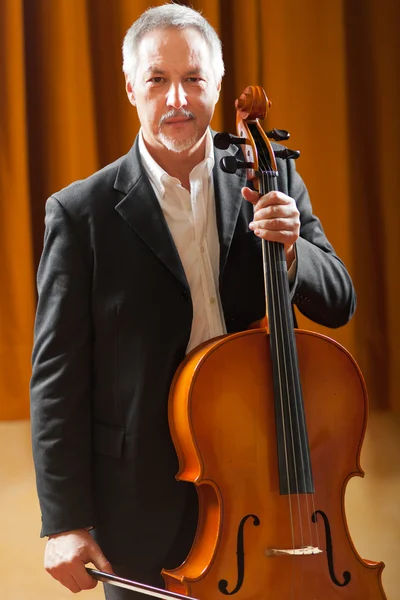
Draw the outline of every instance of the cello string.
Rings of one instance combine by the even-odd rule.
[[[292,539],[293,537],[293,522],[291,492],[292,484],[296,488],[299,507],[299,495],[300,482],[297,467],[297,462],[302,468],[301,473],[306,497],[299,508],[300,525],[303,519],[302,513],[306,504],[306,511],[310,517],[310,506],[311,502],[315,513],[315,494],[311,492],[312,498],[308,498],[306,483],[306,477],[311,484],[311,464],[309,451],[304,456],[304,451],[308,445],[306,430],[305,415],[301,408],[302,396],[300,378],[295,376],[296,366],[298,374],[298,363],[296,351],[296,340],[293,349],[291,336],[286,349],[287,340],[285,334],[276,327],[277,322],[284,321],[287,328],[285,333],[293,329],[290,322],[291,314],[285,301],[278,311],[273,312],[276,346],[276,358],[279,368],[283,356],[285,371],[278,369],[276,375],[279,380],[279,391],[277,402],[281,404],[281,409],[283,421],[283,432],[285,451],[286,472],[288,476],[289,464],[288,457],[290,450],[288,443],[288,436],[291,441],[293,464],[292,478],[288,477],[289,505],[289,509],[291,513]],[[284,275],[283,270],[279,269],[275,272],[271,270],[271,261],[277,264],[280,258],[281,248],[276,244],[263,242],[264,266],[268,260],[269,270],[269,280],[270,292],[275,308],[278,303],[279,293],[287,281],[283,281]],[[289,402],[286,415],[282,406],[284,400],[283,390],[286,384],[286,392],[291,388],[295,401],[294,408]],[[300,588],[294,589],[296,578],[292,579],[291,598],[296,592],[302,594],[304,569],[301,569]],[[307,518],[310,538],[312,541],[313,535],[312,520]],[[319,544],[318,526],[315,522],[315,529],[318,548]],[[267,289],[267,274],[265,269],[264,276],[265,280],[264,285]],[[277,189],[270,185],[264,193]],[[296,436],[296,426],[298,434],[302,430],[302,435]],[[294,442],[295,437],[298,437],[297,446]],[[265,153],[261,143],[261,154]],[[277,180],[271,174],[272,182]],[[290,429],[286,429],[286,423],[290,425]],[[307,476],[305,466],[309,469]],[[300,446],[300,457],[297,455]],[[270,300],[266,294],[266,302]],[[288,357],[284,355],[289,351]]]
[[[311,525],[309,501],[306,485],[303,450],[307,439],[300,435],[300,420],[305,426],[304,415],[302,420],[299,414],[299,400],[302,401],[301,387],[299,377],[295,378],[295,371],[299,374],[298,363],[295,370],[296,356],[295,337],[293,349],[288,343],[289,361],[286,356],[282,321],[284,319],[288,336],[292,330],[294,336],[294,329],[287,302],[279,303],[274,301],[274,304],[279,304],[279,313],[274,310],[274,318],[279,320],[282,327],[278,330],[275,322],[276,341],[277,345],[281,344],[285,369],[286,390],[289,394],[290,380],[295,398],[294,416],[297,427],[297,436],[300,447],[300,458],[302,469],[304,491],[306,495],[305,499],[310,546],[314,546]],[[305,547],[303,529],[303,506],[299,492],[299,480],[294,440],[295,432],[290,401],[287,406],[289,414],[289,419],[291,443],[299,520],[300,532],[302,547]],[[277,297],[280,283],[282,293],[288,282],[282,279],[288,275],[278,268],[274,277],[271,265],[269,270],[272,298]],[[265,243],[268,250],[269,263],[274,262],[277,266],[283,249],[277,244]],[[262,193],[266,193],[277,189],[275,176],[267,175],[272,169],[267,167]],[[289,450],[286,437],[284,412],[282,406],[283,400],[282,383],[280,380],[280,399],[284,430],[283,428],[285,449],[286,471],[288,476],[288,463],[287,454]],[[289,499],[289,509],[291,517],[292,535],[292,542],[294,547],[293,519],[291,501]],[[262,145],[259,159],[261,163],[267,163],[265,159],[263,145]],[[278,347],[277,357],[279,378],[281,379],[282,375],[279,363],[280,359]],[[291,496],[290,481],[288,477],[289,498]],[[308,452],[306,459],[310,470],[309,454]],[[318,528],[316,530],[318,541]],[[278,338],[281,331],[281,339]],[[265,168],[265,164],[260,165]],[[314,506],[314,496],[312,502]],[[302,589],[302,583],[299,588]]]
[[[304,412],[302,419],[300,419],[299,408],[302,397],[301,387],[298,364],[296,371],[298,375],[295,374],[294,364],[296,361],[296,356],[292,357],[289,347],[289,358],[288,365],[290,369],[291,381],[293,386],[295,398],[296,399],[294,408],[297,427],[298,438],[300,446],[300,459],[302,468],[303,482],[305,493],[306,522],[309,535],[309,545],[315,547],[313,531],[315,531],[316,537],[316,544],[319,549],[319,534],[317,524],[312,522],[311,516],[309,495],[311,496],[312,512],[315,513],[315,494],[306,494],[306,485],[304,455],[304,447],[308,444],[306,438],[299,434],[302,430],[300,426],[300,420],[303,421],[303,432],[306,426]],[[299,492],[298,473],[296,462],[296,455],[294,447],[294,430],[291,411],[291,404],[288,403],[290,422],[290,429],[292,440],[292,447],[296,486],[297,500],[302,543],[304,547],[303,526],[303,519]],[[285,318],[286,331],[294,333],[293,324],[285,302],[281,308]],[[280,249],[276,243],[270,245],[274,254],[274,261],[276,265],[280,257],[279,258]],[[267,191],[277,190],[275,177],[268,177]],[[311,474],[310,454],[306,452],[307,466]],[[282,270],[278,270],[277,277],[281,274],[281,283],[284,287],[285,283],[282,277],[286,277]],[[268,167],[268,162],[265,157],[264,147],[262,146],[262,151],[263,167],[266,162]],[[283,325],[281,321],[281,331],[283,331]],[[284,348],[284,341],[282,336],[282,343]]]
[[[303,533],[303,512],[302,507],[305,503],[306,521],[306,527],[309,537],[309,545],[313,547],[315,546],[313,531],[315,532],[316,544],[319,549],[319,537],[317,525],[312,522],[311,516],[310,503],[312,506],[312,512],[315,512],[315,499],[313,493],[307,494],[305,465],[311,474],[310,454],[309,453],[307,436],[302,435],[302,432],[306,432],[306,425],[304,411],[301,415],[300,407],[303,402],[302,395],[299,368],[297,358],[297,354],[291,355],[288,364],[291,371],[291,381],[293,385],[295,401],[294,408],[297,437],[300,447],[300,458],[303,487],[305,493],[304,504],[299,495],[298,500],[298,504],[300,516],[300,525]],[[286,331],[290,334],[292,331],[294,337],[294,325],[287,305],[284,302],[282,308],[285,319]],[[275,260],[277,261],[280,250],[276,244],[274,244]],[[283,271],[279,271],[282,286],[286,286],[286,282],[282,280],[286,275]],[[298,472],[296,467],[295,475],[296,480],[297,494],[299,489],[298,480]],[[291,427],[291,436],[295,435],[295,428]],[[296,341],[293,337],[294,346],[293,351],[296,352]],[[291,410],[291,404],[289,404],[289,410]],[[296,457],[294,454],[294,459],[296,462]],[[304,452],[305,448],[308,451]]]
[[[288,452],[288,446],[286,440],[285,416],[283,408],[283,397],[281,371],[279,364],[280,358],[278,353],[276,353],[278,368],[275,367],[275,373],[277,369],[277,384],[274,382],[275,394],[277,393],[276,384],[279,388],[279,402],[283,428],[282,434],[284,445],[284,460],[288,485],[288,505],[292,542],[292,548],[295,549],[295,543],[294,524],[292,506],[291,484],[289,475]],[[266,304],[268,311],[268,320],[272,314],[274,321],[274,330],[277,334],[276,319],[276,313],[275,306],[276,300],[274,294],[268,295],[268,270],[271,275],[271,257],[268,251],[268,244],[266,240],[262,240],[263,268],[264,281]],[[265,179],[262,173],[260,180],[260,191],[262,195],[269,190],[264,190]],[[295,583],[295,574],[292,569],[292,586],[291,594],[292,600],[294,599]],[[273,338],[270,325],[270,340],[274,339]],[[294,563],[292,560],[292,566],[294,569]],[[264,146],[261,144],[261,151]],[[263,156],[260,157],[262,163]],[[260,168],[264,167],[261,163]],[[252,126],[249,123],[249,128]]]
[[[298,388],[294,365],[296,357],[293,353],[294,349],[287,342],[288,359],[284,358],[286,382],[288,393],[293,392],[295,397],[294,416],[297,421],[293,424],[292,406],[289,399],[287,407],[289,412],[291,445],[293,456],[293,463],[295,480],[299,530],[301,549],[306,547],[304,536],[303,517],[303,508],[304,504],[299,492],[299,475],[297,465],[297,457],[295,447],[295,442],[296,432],[300,445],[300,459],[302,467],[302,473],[304,492],[306,492],[306,480],[304,466],[302,447],[302,437],[300,434],[298,411],[298,400],[302,398]],[[284,300],[281,304],[279,314],[280,321],[283,351],[285,352],[284,330],[290,336],[292,329],[294,336],[294,332],[287,303],[283,293],[287,285],[287,269],[278,268],[276,272],[276,286],[275,295],[280,285],[281,296],[279,297]],[[295,565],[298,564],[299,558],[294,555],[292,559],[292,576],[291,595],[292,599],[303,597],[305,577],[305,567],[304,562],[300,562],[300,569],[296,569]],[[269,246],[275,265],[284,258],[284,247],[272,242]],[[308,510],[308,496],[306,493],[306,505]],[[312,536],[309,528],[309,539],[311,542]],[[276,182],[276,178],[270,177],[271,181]],[[295,431],[295,423],[297,426],[297,431]],[[269,185],[269,191],[273,186]],[[294,550],[298,549],[294,546]]]
[[[301,434],[305,426],[305,418],[301,419],[300,406],[302,402],[302,395],[298,364],[296,365],[296,354],[289,360],[290,378],[293,383],[294,393],[296,400],[294,407],[294,418],[296,427],[293,427],[292,436],[296,430],[300,448],[300,458],[303,488],[305,497],[303,503],[299,494],[298,502],[300,515],[301,525],[303,528],[303,506],[305,503],[306,523],[305,527],[308,531],[309,543],[304,545],[314,546],[313,524],[311,519],[309,495],[311,497],[311,501],[315,511],[314,494],[307,494],[305,461],[307,461],[307,466],[311,474],[311,468],[309,460],[309,452],[303,452],[307,445],[307,439]],[[286,331],[294,333],[294,327],[292,318],[288,308],[285,303],[283,310],[285,321]],[[294,347],[293,349],[296,353],[296,339],[294,335]],[[317,544],[319,547],[318,533],[317,531]],[[282,278],[287,276],[282,271]],[[287,283],[282,280],[281,282],[283,286]],[[302,429],[300,421],[303,421],[303,429]],[[296,480],[298,476],[296,470]]]
[[[295,416],[297,427],[298,438],[300,446],[300,459],[302,467],[303,481],[304,490],[306,491],[305,473],[303,452],[304,444],[303,437],[299,434],[301,430],[300,426],[299,409],[298,399],[301,398],[301,388],[299,385],[299,377],[295,378],[294,367],[295,358],[290,352],[289,346],[289,361],[285,362],[289,367],[293,389],[296,397],[295,408]],[[292,441],[292,452],[296,485],[297,499],[302,545],[304,546],[302,505],[299,493],[299,484],[298,471],[296,461],[296,455],[294,445],[294,429],[290,402],[288,406],[289,411],[290,429]],[[290,316],[285,302],[282,307],[285,322],[288,333],[293,329]],[[275,264],[279,259],[280,248],[274,243],[273,249]],[[311,527],[311,519],[307,518],[310,545],[313,545],[313,537]],[[275,177],[268,177],[268,191],[276,189],[275,185],[271,185],[271,181],[275,181]],[[308,494],[306,494],[306,513],[310,515]],[[263,163],[267,163],[263,145],[261,145],[262,155]],[[283,332],[282,319],[282,313],[280,313],[281,329]],[[287,390],[289,387],[288,377],[286,371]],[[285,275],[278,269],[277,280],[279,275]],[[285,347],[284,340],[282,340],[283,350]],[[309,460],[307,460],[308,466],[310,468]],[[285,284],[281,277],[281,283]],[[307,459],[310,457],[307,452]],[[264,169],[266,164],[263,164]]]
[[[309,494],[307,492],[306,478],[305,459],[310,473],[311,469],[309,458],[309,453],[307,447],[307,438],[301,433],[305,432],[305,420],[301,413],[300,408],[303,401],[302,396],[299,367],[298,364],[293,320],[288,304],[284,302],[282,308],[286,330],[289,336],[293,334],[293,347],[289,346],[289,356],[288,367],[290,371],[290,380],[292,383],[295,401],[293,407],[289,402],[289,410],[294,412],[294,419],[291,413],[291,435],[297,438],[300,448],[300,455],[299,459],[301,466],[302,481],[305,498],[305,504],[302,500],[299,493],[298,469],[295,470],[296,486],[298,497],[298,501],[300,525],[302,530],[302,538],[303,546],[309,545],[313,546],[312,522],[310,516]],[[309,544],[304,544],[303,529],[303,507],[304,503],[306,511],[306,521],[305,528],[308,529],[309,540]],[[283,271],[279,271],[282,294],[287,283],[285,279],[288,276]],[[277,262],[281,250],[275,243],[273,246]],[[294,461],[297,460],[293,442]],[[281,323],[283,331],[284,326]]]
[[[267,242],[264,242],[265,249],[268,259],[268,272],[265,268],[264,275],[266,279],[269,272],[269,282],[271,289],[271,312],[273,317],[275,337],[277,368],[277,373],[279,384],[279,400],[282,423],[282,431],[288,492],[288,499],[291,529],[292,533],[292,546],[294,551],[296,545],[295,540],[294,524],[292,502],[292,497],[291,482],[289,470],[289,461],[288,456],[290,449],[287,439],[286,416],[285,418],[283,384],[282,379],[284,374],[281,364],[281,359],[279,347],[285,352],[284,344],[279,339],[279,333],[283,331],[277,327],[277,321],[281,307],[277,301],[277,281],[274,280],[274,271],[272,268],[272,259],[271,250],[273,246]],[[270,183],[270,179],[267,174],[270,169],[265,154],[264,145],[260,144],[261,153],[259,157],[260,165],[263,171],[261,183],[263,187],[262,194],[267,193],[273,189]],[[286,385],[286,392],[288,395],[288,382],[286,373],[285,381]],[[292,457],[294,458],[293,447],[292,449]],[[285,355],[283,359],[285,364]]]
[[[289,472],[288,451],[288,446],[286,439],[285,417],[283,407],[283,394],[279,353],[277,353],[279,394],[280,398],[281,414],[283,425],[283,435],[284,445],[285,463],[289,492],[288,497],[290,521],[292,538],[292,546],[295,547],[295,541],[293,520],[293,516],[291,496]],[[267,302],[271,308],[269,314],[272,314],[274,321],[274,331],[277,331],[276,322],[276,316],[277,310],[275,305],[277,301],[273,293],[270,298],[267,293],[267,259],[269,263],[268,269],[271,274],[271,259],[270,254],[268,251],[268,246],[265,240],[263,240],[262,244],[264,271],[264,276]],[[265,183],[262,177],[261,183],[263,187]]]
[[[275,302],[276,306],[274,313],[280,321],[280,329],[275,324],[276,342],[279,349],[279,344],[283,354],[283,363],[287,394],[289,397],[290,391],[290,384],[286,367],[288,363],[292,364],[292,358],[289,351],[289,362],[286,356],[287,352],[285,347],[282,318],[282,310],[285,311],[285,303],[281,303]],[[263,184],[265,194],[271,191],[276,191],[275,177],[270,175],[271,169],[269,162],[269,154],[267,155],[264,144],[260,144],[260,154],[259,159],[262,165],[264,179]],[[279,261],[279,245],[275,243],[267,242],[267,246],[270,259],[270,265],[269,274],[275,273],[271,267],[273,261],[277,265]],[[288,406],[289,418],[292,445],[292,453],[295,475],[296,487],[298,492],[298,481],[296,459],[296,454],[294,450],[293,424],[289,402]],[[270,275],[271,290],[274,298],[278,299],[279,291],[279,275],[282,276],[283,270],[277,269],[275,277]],[[283,394],[281,394],[281,403],[283,403]],[[283,370],[279,368],[280,376]],[[281,332],[281,339],[278,338]],[[290,372],[293,373],[293,367]]]
[[[288,497],[290,520],[292,536],[292,546],[295,550],[295,533],[292,503],[292,498],[289,468],[289,461],[288,457],[290,450],[290,446],[287,439],[286,426],[286,418],[284,408],[284,395],[283,388],[286,383],[286,392],[288,395],[288,382],[286,370],[282,369],[281,358],[279,350],[279,343],[283,353],[283,366],[285,366],[285,347],[281,340],[279,340],[279,335],[283,331],[277,327],[277,320],[281,320],[279,316],[280,307],[277,301],[277,280],[274,280],[272,265],[273,259],[271,252],[272,246],[268,242],[264,242],[263,246],[267,255],[268,263],[268,272],[265,268],[264,275],[267,279],[267,273],[269,272],[269,279],[271,290],[271,297],[269,301],[271,303],[271,312],[273,317],[276,349],[277,373],[279,384],[279,403],[281,408],[282,428],[286,473],[288,489]],[[268,193],[270,191],[270,179],[266,173],[262,174],[262,193]],[[289,413],[289,421],[290,419],[290,411]]]
[[[280,326],[278,331],[281,333],[281,350],[283,354],[283,362],[287,396],[287,405],[289,426],[290,438],[290,443],[294,473],[297,506],[299,517],[299,523],[301,544],[304,545],[303,523],[302,522],[299,491],[299,480],[297,460],[295,445],[294,426],[290,398],[291,390],[295,389],[293,385],[293,363],[290,348],[285,342],[283,321],[287,322],[286,307],[285,302],[281,303],[277,302],[279,323]],[[276,266],[279,262],[283,262],[281,254],[281,249],[278,244],[273,242],[269,244],[272,261]],[[279,268],[276,272],[276,280],[271,283],[276,286],[274,293],[277,298],[279,297],[279,287],[282,287],[282,276],[286,278],[286,272]],[[270,184],[275,183],[275,178],[269,177],[270,181],[269,189],[272,190],[275,186]],[[278,337],[277,343],[280,342]],[[289,327],[285,330],[289,331]]]
[[[297,428],[297,436],[300,447],[300,458],[302,469],[303,483],[305,494],[306,521],[310,540],[309,545],[315,547],[313,531],[315,533],[317,547],[319,548],[319,536],[317,524],[312,522],[311,515],[315,510],[315,493],[306,494],[305,460],[309,473],[312,473],[307,435],[301,435],[302,431],[306,433],[306,424],[304,410],[301,415],[300,407],[303,402],[299,367],[297,357],[296,343],[293,324],[289,308],[284,302],[282,308],[286,322],[286,331],[293,332],[294,350],[294,356],[290,356],[289,366],[291,370],[291,381],[293,381],[295,401],[294,409]],[[280,250],[277,244],[274,244],[275,260],[278,261],[278,254]],[[298,492],[298,479],[297,468],[295,473],[297,492]],[[282,278],[286,276],[283,271],[279,271]],[[301,528],[303,519],[302,512],[300,516]],[[298,501],[299,511],[301,502],[299,497]],[[282,285],[285,286],[286,282],[281,279]],[[291,435],[294,435],[294,430],[291,428]],[[312,506],[312,513],[310,509],[310,502]],[[292,407],[289,403],[289,411]],[[296,461],[295,455],[293,460]],[[304,452],[305,448],[308,451]]]
[[[289,412],[289,419],[292,454],[293,463],[295,474],[295,479],[297,506],[297,510],[299,517],[298,522],[300,529],[300,542],[302,546],[304,545],[303,530],[298,489],[298,479],[295,450],[293,444],[293,429],[290,406],[290,402],[287,404]],[[299,598],[299,591],[301,595],[303,577],[301,577],[300,586],[296,572],[296,553],[291,558],[292,565],[291,588],[291,596],[292,600]],[[289,504],[291,513],[292,531],[292,547],[294,552],[296,549],[296,533],[294,533],[294,528],[292,510],[292,496],[289,474],[287,471],[288,484]],[[277,255],[279,249],[276,243],[267,242],[270,264],[274,263],[276,265],[279,258]],[[273,296],[278,300],[277,290],[278,288],[278,278],[282,271],[278,269],[275,276],[276,280],[274,282],[274,277],[270,275],[272,289],[275,283],[276,289],[271,291]],[[287,369],[287,359],[283,355],[283,359],[285,370],[286,393],[289,394],[289,385]],[[279,308],[279,314],[275,313],[275,317],[278,317],[282,326],[282,306],[276,301]],[[282,338],[281,343],[283,353],[285,354],[285,346],[283,338],[283,330],[281,326],[280,330]],[[285,423],[283,423],[283,427],[285,444],[285,448],[287,448],[286,431]],[[279,344],[278,329],[275,325],[275,330],[277,333],[277,344]],[[283,399],[281,396],[281,411],[284,412],[282,407]],[[270,274],[274,273],[270,267]],[[276,354],[279,356],[279,352]]]
[[[288,485],[288,500],[292,540],[292,546],[295,550],[295,544],[294,523],[292,505],[292,498],[289,471],[288,446],[286,435],[285,418],[283,398],[283,384],[281,374],[281,370],[279,353],[276,351],[277,367],[277,372],[279,387],[279,402],[281,410],[283,443],[284,450],[286,474]],[[276,312],[275,308],[276,300],[273,293],[269,300],[271,309],[269,316],[272,314],[274,322],[274,331],[277,331],[276,322]],[[268,248],[267,243],[263,240],[263,252],[265,253],[267,260],[264,264],[265,266],[268,260],[270,270],[271,258]]]

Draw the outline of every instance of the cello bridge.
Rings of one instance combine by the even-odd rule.
[[[323,551],[317,547],[307,546],[306,547],[285,549],[281,549],[269,548],[264,551],[265,556],[269,557],[276,556],[297,556],[314,555],[322,553]]]

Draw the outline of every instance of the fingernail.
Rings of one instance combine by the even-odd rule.
[[[252,222],[249,224],[249,228],[253,230],[255,228],[255,224],[256,223]]]

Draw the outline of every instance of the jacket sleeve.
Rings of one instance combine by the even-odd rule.
[[[356,302],[356,297],[351,278],[344,264],[336,254],[325,234],[319,219],[313,214],[309,195],[303,181],[297,172],[293,160],[288,160],[280,173],[280,189],[296,200],[300,215],[301,224],[300,235],[296,243],[297,269],[295,278],[291,285],[292,301],[304,315],[315,322],[331,328],[336,328],[346,324],[354,313]]]
[[[33,369],[31,383],[31,414],[33,453],[42,518],[42,535],[95,525],[95,517],[92,505],[91,479],[90,473],[91,457],[91,341],[92,333],[90,304],[91,268],[75,233],[70,217],[59,201],[52,196],[46,204],[46,226],[43,252],[38,271],[38,305],[35,326],[35,337],[33,353]]]

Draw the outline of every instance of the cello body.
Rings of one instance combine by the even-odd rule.
[[[315,488],[314,494],[280,494],[275,423],[269,335],[265,329],[256,329],[219,338],[205,343],[188,356],[176,374],[171,390],[169,407],[171,432],[180,462],[178,479],[193,482],[197,488],[199,499],[199,522],[192,550],[183,564],[175,570],[163,572],[168,590],[206,600],[215,600],[229,594],[241,600],[329,600],[339,598],[366,600],[386,598],[381,583],[383,564],[362,560],[354,547],[346,523],[344,497],[347,482],[354,475],[363,475],[359,461],[362,442],[366,428],[367,398],[363,377],[355,361],[341,345],[322,335],[306,331],[295,331]]]

